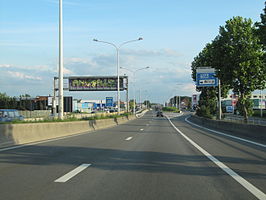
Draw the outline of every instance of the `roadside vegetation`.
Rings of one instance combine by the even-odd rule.
[[[112,119],[123,117],[127,117],[131,115],[131,113],[122,113],[124,114],[116,115],[104,115],[104,114],[92,116],[93,117],[86,117],[79,119],[75,117],[71,116],[62,120],[60,119],[47,119],[39,120],[25,121],[15,120],[11,122],[0,122],[0,124],[17,124],[34,123],[44,123],[61,122],[66,122],[83,121],[93,120],[110,119],[114,118]]]
[[[171,112],[179,112],[179,109],[175,107],[164,107],[163,106],[162,111]]]
[[[261,111],[259,110],[255,110],[253,113],[253,117],[261,117]],[[266,118],[266,110],[263,110],[263,118]]]
[[[266,41],[265,37],[266,33],[266,1],[264,11],[261,15],[261,21],[259,22],[253,23],[251,19],[243,18],[239,16],[235,17],[226,21],[225,25],[220,27],[218,35],[209,43],[202,50],[194,59],[191,66],[193,80],[196,81],[196,69],[199,67],[206,67],[210,66],[216,69],[217,73],[216,73],[221,82],[221,87],[222,97],[226,97],[229,91],[232,90],[239,98],[237,106],[238,112],[244,117],[245,121],[253,114],[252,105],[250,98],[251,93],[256,90],[261,90],[266,88]],[[198,108],[196,114],[204,117],[211,118],[217,114],[218,88],[210,87],[197,87],[197,91],[201,92]]]

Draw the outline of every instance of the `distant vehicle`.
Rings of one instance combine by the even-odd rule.
[[[114,109],[110,109],[109,112],[110,113],[114,113],[116,111]]]
[[[163,117],[163,115],[162,111],[158,111],[156,115],[158,117]]]
[[[23,116],[19,114],[18,110],[14,109],[0,109],[0,122],[10,122],[16,120],[24,120],[24,117]]]

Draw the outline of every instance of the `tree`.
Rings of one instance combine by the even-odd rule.
[[[134,107],[134,99],[131,99],[129,102],[129,109],[133,111]]]
[[[255,24],[258,29],[257,28],[257,33],[260,39],[260,40],[264,47],[264,50],[266,50],[266,3],[265,1],[265,6],[263,10],[265,12],[260,15],[261,21],[262,22],[256,22]]]
[[[239,95],[239,105],[243,113],[245,121],[247,121],[248,117],[249,110],[251,105],[249,101],[249,97],[253,91],[257,89],[261,89],[263,84],[265,87],[266,75],[265,66],[263,62],[263,52],[258,35],[256,33],[256,29],[251,20],[252,19],[244,19],[241,17],[235,17],[225,22],[225,26],[221,26],[218,37],[216,38],[217,44],[216,52],[217,51],[223,54],[222,59],[223,62],[221,67],[221,71],[224,77],[224,81],[229,84],[235,93]]]
[[[145,100],[143,104],[146,105],[147,108],[150,108],[151,106],[151,104],[149,100]]]
[[[194,59],[191,66],[192,70],[192,77],[195,82],[196,80],[196,69],[199,67],[203,67],[210,66],[220,72],[217,75],[221,82],[222,88],[221,86],[222,96],[226,97],[228,93],[229,89],[228,83],[225,82],[222,76],[222,73],[220,73],[223,60],[221,58],[219,50],[217,48],[218,42],[216,37],[215,40],[211,42],[213,43],[208,43],[200,53]],[[217,113],[218,89],[219,88],[209,87],[197,87],[197,91],[201,92],[199,104],[199,108],[201,108],[197,111],[197,115],[206,117],[210,118]]]
[[[256,22],[255,24],[258,29],[257,30],[258,37],[260,38],[260,41],[263,46],[264,52],[264,73],[266,73],[265,70],[266,72],[266,3],[265,1],[265,6],[263,10],[265,12],[260,15],[261,20],[260,22]],[[262,84],[261,89],[265,88],[265,84],[264,82],[264,87]]]

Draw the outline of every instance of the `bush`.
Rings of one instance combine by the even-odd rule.
[[[162,110],[168,112],[177,112],[180,110],[175,107],[163,107]]]

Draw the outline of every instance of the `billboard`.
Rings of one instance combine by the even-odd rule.
[[[69,77],[69,91],[117,91],[117,76],[92,76],[90,77]],[[127,77],[128,76],[120,76],[120,91],[122,91],[126,89],[125,85]]]

